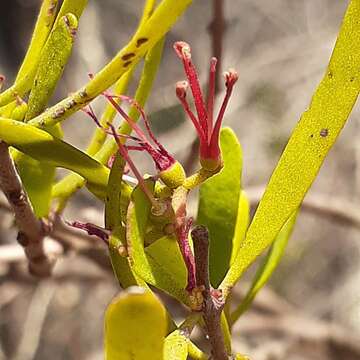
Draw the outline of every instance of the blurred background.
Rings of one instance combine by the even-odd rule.
[[[222,1],[194,0],[193,4],[168,35],[162,62],[153,91],[146,108],[161,142],[191,169],[197,167],[195,135],[192,125],[184,117],[175,95],[174,83],[184,78],[182,66],[171,48],[175,40],[185,40],[192,45],[194,58],[205,86],[209,60],[213,53],[220,57],[222,69],[235,68],[240,75],[224,122],[235,130],[242,144],[244,153],[243,182],[254,209],[292,130],[309,103],[312,95],[325,71],[348,1],[326,0],[226,0]],[[260,293],[251,311],[240,319],[234,330],[234,348],[256,360],[360,359],[360,141],[359,106],[356,106],[347,125],[328,157],[306,200],[286,253],[270,284]],[[0,359],[90,359],[102,359],[103,327],[103,313],[111,298],[119,291],[103,246],[95,238],[91,244],[80,236],[72,240],[79,244],[57,262],[53,279],[41,282],[28,276],[25,263],[0,261]],[[85,83],[89,72],[97,72],[125,44],[136,27],[143,4],[143,0],[90,0],[81,22],[71,60],[53,99],[54,103]],[[23,58],[39,8],[40,0],[0,1],[0,71],[11,83]],[[72,200],[64,215],[67,220],[90,221],[102,225],[102,205],[83,189]],[[64,122],[65,140],[84,149],[95,125],[83,114],[76,114]],[[0,207],[0,246],[14,243],[16,236],[12,216]],[[142,153],[135,161],[145,171],[154,172],[151,164]],[[185,312],[166,298],[173,315],[180,321]],[[246,279],[239,284],[234,298],[240,297],[248,287]],[[100,100],[94,105],[99,115],[104,102]],[[218,98],[222,98],[223,85],[221,77]],[[194,214],[196,207],[195,199],[191,205]],[[197,340],[203,341],[200,332]]]

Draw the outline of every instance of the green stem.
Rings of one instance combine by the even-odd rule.
[[[190,190],[200,185],[208,179],[218,173],[218,172],[222,169],[220,168],[214,171],[210,171],[203,168],[202,168],[197,171],[197,172],[190,176],[186,179],[183,186],[187,189]]]

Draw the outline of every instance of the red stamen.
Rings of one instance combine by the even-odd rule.
[[[113,125],[111,123],[109,126],[116,142],[118,146],[119,151],[121,155],[125,160],[129,166],[131,170],[137,179],[140,186],[144,193],[148,198],[152,205],[153,206],[157,206],[157,204],[156,200],[151,192],[148,187],[147,187],[143,178],[137,169],[135,165],[129,156],[126,147],[122,144],[118,135]]]
[[[215,90],[216,70],[217,60],[214,56],[210,61],[209,85],[208,97],[207,101],[208,129],[208,135],[207,133],[208,140],[210,140],[213,127],[213,112],[215,96]]]
[[[206,136],[197,119],[191,110],[188,103],[186,99],[186,90],[188,85],[188,81],[181,81],[176,83],[176,94],[178,97],[186,113],[187,113],[191,120],[196,130],[201,141],[206,141]]]
[[[112,135],[112,132],[109,131],[108,128],[111,123],[109,122],[106,123],[107,128],[101,124],[98,119],[91,106],[92,105],[88,105],[86,108],[82,108],[81,110],[94,120],[94,121],[99,128],[103,130],[106,134],[111,135]],[[117,133],[119,137],[131,140],[138,142],[141,142],[141,139],[131,135],[126,135]]]
[[[104,129],[104,128],[101,124],[96,115],[93,109],[90,104],[86,107],[81,109],[81,111],[82,111],[92,118],[96,124],[99,128]]]
[[[150,127],[150,124],[148,118],[143,109],[140,105],[136,100],[124,95],[115,96],[124,101],[126,101],[131,105],[135,107],[139,112],[144,122],[146,128],[150,137],[153,141],[159,148],[163,148],[163,147],[156,138],[153,133]]]
[[[186,289],[190,292],[196,287],[195,259],[190,246],[188,239],[188,235],[193,222],[192,218],[184,219],[184,223],[179,227],[178,232],[179,245],[188,273],[188,280]]]
[[[223,102],[219,111],[219,113],[212,133],[210,141],[210,149],[214,149],[218,143],[220,130],[225,111],[232,93],[233,87],[236,82],[238,79],[238,75],[236,71],[231,69],[227,72],[224,73],[225,78],[226,92]]]
[[[147,140],[145,135],[138,125],[132,120],[120,106],[113,98],[113,96],[108,94],[109,93],[104,92],[104,95],[120,115],[124,118],[139,137],[142,141],[148,143],[148,140]]]
[[[187,43],[179,41],[174,44],[174,48],[178,56],[182,59],[184,67],[193,95],[196,109],[198,116],[199,122],[201,126],[206,134],[208,133],[207,114],[205,107],[202,93],[196,70],[192,62],[191,57],[191,48]]]

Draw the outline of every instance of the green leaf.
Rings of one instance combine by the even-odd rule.
[[[87,6],[88,0],[64,0],[57,16],[55,25],[57,25],[60,20],[61,20],[63,16],[70,13],[74,14],[78,19],[80,18],[86,6]]]
[[[245,239],[246,234],[250,221],[250,205],[248,197],[245,191],[241,190],[240,194],[239,205],[237,216],[234,236],[233,241],[233,247],[230,261],[230,265],[232,265],[237,255],[242,243]]]
[[[74,32],[77,28],[78,22],[76,16],[69,14],[61,18],[50,34],[48,39],[41,53],[38,64],[38,68],[30,94],[25,119],[25,123],[39,114],[45,109],[50,98],[62,74],[71,52],[74,40]],[[24,154],[16,152],[13,157],[20,175],[22,182],[34,209],[35,214],[39,217],[44,217],[48,215],[50,208],[52,186],[55,176],[55,167],[35,160]],[[58,123],[57,125],[51,128],[47,129],[51,134],[58,137],[63,135]]]
[[[157,264],[175,279],[176,283],[177,283],[179,288],[185,288],[187,284],[187,270],[180,252],[179,247],[177,241],[175,237],[168,236],[164,236],[145,248],[145,252],[150,261]]]
[[[164,347],[164,360],[186,360],[188,357],[188,339],[183,334],[182,330],[176,330],[168,335],[165,340]]]
[[[297,216],[297,212],[293,215],[292,215],[282,228],[273,243],[266,257],[258,269],[252,282],[251,286],[243,300],[231,315],[231,325],[233,325],[236,321],[249,307],[257,294],[268,281],[277,267],[281,260],[295,224]]]
[[[31,69],[36,69],[40,54],[45,43],[51,30],[56,16],[57,10],[58,0],[43,0],[43,1],[36,24],[35,26],[30,44],[20,69],[17,75],[16,82],[23,78]],[[31,81],[29,81],[29,89],[31,85]]]
[[[100,197],[105,197],[109,173],[109,169],[92,158],[69,144],[53,136],[45,131],[24,123],[8,119],[0,118],[0,138],[9,145],[37,160],[58,167],[62,167],[68,169],[77,173],[86,179],[90,190]]]
[[[106,310],[105,319],[105,360],[143,360],[147,359],[158,360],[163,360],[163,349],[167,326],[166,313],[164,308],[160,301],[149,291],[142,288],[131,287],[113,300]]]
[[[176,241],[165,237],[152,244],[146,252],[144,248],[144,239],[151,208],[150,203],[139,186],[133,191],[132,198],[129,205],[127,220],[127,241],[129,252],[129,259],[131,268],[144,280],[148,283],[166,292],[185,304],[189,304],[189,298],[185,288],[186,281],[180,278],[179,274],[183,274],[181,263],[177,260],[175,248]],[[178,263],[179,268],[175,270],[175,274],[171,273],[165,266],[168,266],[167,262],[170,256],[173,261]],[[148,187],[153,191],[154,185],[153,181],[147,180]],[[157,257],[157,251],[160,254],[165,253],[165,257]],[[166,249],[161,249],[163,243]],[[156,244],[161,240],[160,244]],[[165,251],[169,251],[168,255]]]
[[[347,119],[358,97],[360,86],[360,0],[352,0],[349,5],[326,73],[312,99],[309,109],[303,114],[290,139],[271,178],[261,201],[236,259],[222,283],[221,288],[226,294],[252,262],[274,241],[280,230],[293,213],[299,208],[306,193],[315,179],[326,156],[335,142]]]
[[[118,152],[110,172],[107,188],[107,194],[105,200],[105,225],[106,229],[111,230],[111,235],[109,241],[109,253],[114,273],[123,289],[133,285],[145,285],[142,281],[135,276],[129,266],[126,256],[127,249],[126,238],[126,231],[123,223],[126,219],[126,210],[132,189],[122,181],[122,177],[124,170],[125,162]],[[122,205],[122,199],[126,198],[126,203]],[[122,209],[124,209],[124,213],[122,215]]]
[[[37,72],[34,81],[29,97],[28,106],[28,111],[25,120],[26,122],[38,115],[46,108],[47,104],[55,89],[71,54],[78,23],[77,17],[70,13],[63,17],[59,21],[52,31],[43,49],[39,60]]]
[[[105,225],[106,229],[113,230],[117,226],[121,225],[122,221],[126,219],[126,212],[122,214],[121,211],[121,197],[128,199],[128,200],[124,207],[127,208],[128,203],[130,196],[132,190],[131,187],[123,182],[122,179],[126,162],[118,152],[114,160],[113,164],[111,168],[108,182],[107,187],[107,195],[105,201]]]
[[[232,255],[239,248],[233,240],[239,240],[239,237],[234,237],[238,211],[241,188],[242,152],[241,147],[233,131],[228,128],[224,128],[221,132],[220,141],[224,166],[220,173],[207,180],[200,188],[200,197],[197,222],[207,227],[210,235],[210,244],[209,265],[211,282],[214,287],[218,286],[229,268]]]
[[[127,246],[126,241],[126,233],[125,229],[122,225],[118,225],[112,232],[109,241],[109,253],[113,270],[116,277],[121,287],[124,289],[134,285],[138,285],[146,288],[147,287],[146,283],[133,272],[129,265],[126,255],[126,250]]]

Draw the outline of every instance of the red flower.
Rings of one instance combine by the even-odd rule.
[[[184,108],[194,125],[200,141],[200,161],[202,166],[209,170],[216,170],[222,165],[221,152],[219,145],[219,138],[220,130],[225,111],[235,83],[238,79],[238,75],[235,70],[230,70],[224,73],[225,79],[226,93],[218,115],[215,122],[213,120],[213,111],[215,92],[215,78],[217,59],[213,57],[210,62],[209,92],[207,102],[207,105],[204,101],[198,78],[197,73],[191,58],[191,50],[189,45],[184,42],[176,42],[173,47],[180,59],[182,59],[186,75],[188,81],[182,81],[177,83],[176,88],[176,93]],[[197,116],[192,112],[186,99],[186,91],[189,84],[190,86],[194,100]]]

